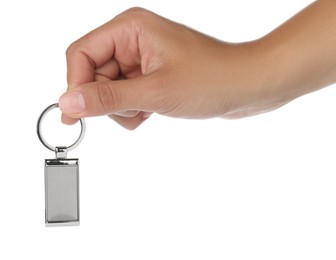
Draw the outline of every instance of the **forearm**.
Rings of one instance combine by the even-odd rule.
[[[270,66],[269,70],[273,73],[271,81],[278,83],[274,88],[274,92],[284,99],[288,101],[305,94],[327,86],[336,82],[336,0],[319,0],[309,6],[275,30],[260,40],[262,47],[266,54],[265,62]]]

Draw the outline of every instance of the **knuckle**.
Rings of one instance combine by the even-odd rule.
[[[123,17],[129,25],[133,26],[134,27],[140,26],[147,21],[150,16],[152,16],[152,13],[149,11],[143,8],[139,7],[133,7],[129,9],[122,13],[121,17]]]
[[[117,88],[116,88],[112,90],[108,83],[106,82],[102,82],[97,84],[97,99],[102,110],[106,113],[111,113],[115,112],[120,103],[121,97],[121,95]]]
[[[143,8],[139,7],[134,7],[130,8],[123,13],[128,14],[134,16],[142,15],[148,13],[149,13],[149,11]]]
[[[76,52],[77,48],[77,41],[74,41],[76,42],[71,43],[66,50],[66,57],[70,57],[71,56]]]

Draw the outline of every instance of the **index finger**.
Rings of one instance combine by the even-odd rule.
[[[68,48],[66,52],[67,66],[67,74],[68,88],[70,89],[77,86],[82,84],[87,83],[94,81],[95,77],[95,69],[99,67],[104,64],[113,57],[115,48],[115,43],[114,38],[111,32],[110,25],[111,21],[110,21],[87,34],[78,40],[71,44]]]

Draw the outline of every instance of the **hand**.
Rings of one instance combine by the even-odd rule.
[[[59,101],[60,107],[64,114],[63,119],[64,123],[70,123],[76,118],[89,116],[108,115],[128,129],[134,129],[140,124],[153,112],[168,116],[188,118],[207,118],[221,116],[247,105],[256,95],[256,90],[249,79],[242,80],[243,71],[254,70],[257,64],[253,59],[253,44],[239,45],[232,45],[224,43],[204,35],[182,25],[175,23],[143,9],[135,8],[122,13],[106,24],[88,34],[71,45],[67,51],[68,78],[69,90]]]
[[[225,43],[168,20],[146,10],[138,8],[131,9],[119,15],[104,25],[96,29],[72,44],[67,51],[68,81],[69,89],[58,101],[63,114],[63,122],[70,124],[80,117],[108,115],[127,129],[137,128],[152,112],[173,117],[190,118],[209,118],[214,117],[237,118],[253,115],[274,109],[297,97],[331,83],[335,78],[326,77],[329,81],[321,80],[322,72],[316,65],[306,62],[322,53],[311,53],[309,47],[302,46],[302,40],[311,34],[318,33],[318,22],[324,24],[320,16],[317,23],[311,16],[318,9],[314,4],[290,23],[284,25],[267,36],[252,42],[237,44]],[[309,18],[313,28],[302,28],[300,21]],[[333,65],[327,59],[323,68]],[[324,41],[319,40],[320,48],[324,50]],[[307,81],[313,78],[314,82],[307,87]],[[333,15],[327,19],[334,21]]]

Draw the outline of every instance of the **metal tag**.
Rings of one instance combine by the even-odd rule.
[[[83,118],[79,120],[81,124],[81,130],[80,135],[76,141],[70,146],[59,146],[55,147],[46,142],[41,132],[41,123],[45,115],[51,110],[58,107],[58,103],[51,105],[44,110],[40,116],[37,123],[37,134],[42,144],[50,150],[55,152],[57,158],[53,159],[46,159],[44,167],[45,185],[45,222],[47,226],[79,225],[79,159],[67,159],[67,152],[75,148],[82,141],[85,131],[85,122]]]
[[[61,225],[79,225],[79,170],[78,159],[47,159],[45,162],[45,219],[46,225],[52,225],[56,224]]]

